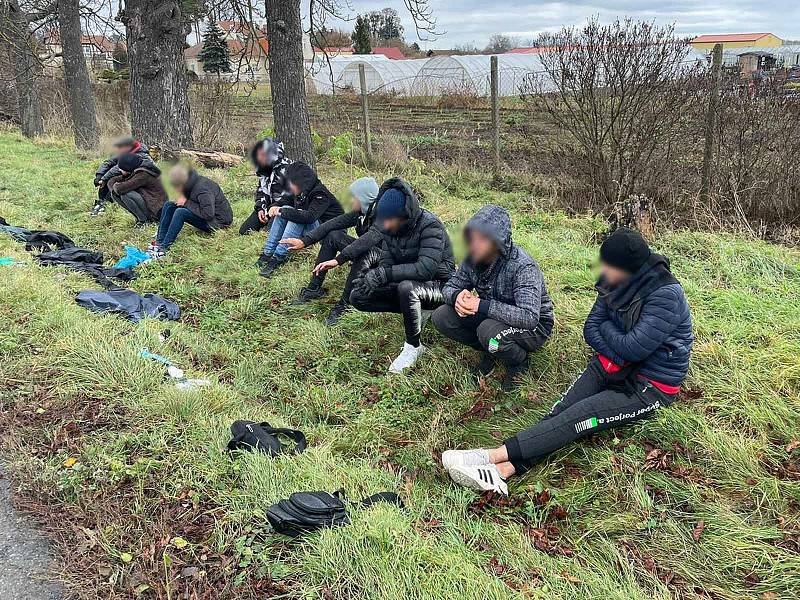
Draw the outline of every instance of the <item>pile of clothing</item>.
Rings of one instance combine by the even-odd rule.
[[[126,247],[126,257],[114,267],[105,267],[103,253],[76,246],[69,237],[60,232],[40,230],[30,230],[9,224],[0,216],[0,232],[8,234],[17,241],[26,245],[26,250],[39,253],[34,258],[44,267],[62,267],[86,274],[93,278],[105,291],[84,290],[78,293],[76,300],[78,304],[94,312],[118,314],[134,322],[149,317],[165,320],[177,320],[180,316],[180,309],[175,303],[154,294],[139,295],[135,292],[123,288],[112,280],[122,283],[127,283],[138,277],[133,268],[141,263],[143,253],[131,247]]]

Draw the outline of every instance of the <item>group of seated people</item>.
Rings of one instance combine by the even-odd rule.
[[[502,388],[512,392],[529,368],[529,355],[542,347],[553,333],[554,310],[540,265],[513,240],[510,215],[501,206],[484,205],[463,227],[468,256],[457,267],[448,233],[438,216],[420,207],[415,191],[400,178],[391,178],[380,186],[371,176],[359,179],[350,185],[351,207],[347,213],[309,165],[286,159],[282,143],[268,138],[257,143],[251,155],[259,177],[254,210],[239,230],[242,235],[268,228],[266,243],[258,260],[261,276],[269,277],[290,259],[290,253],[320,243],[320,249],[308,284],[294,303],[303,303],[324,297],[326,272],[349,264],[343,293],[326,320],[332,326],[349,310],[402,314],[406,343],[388,371],[400,374],[413,366],[425,351],[420,335],[429,318],[441,334],[480,353],[475,373],[486,378],[500,363],[506,370]],[[643,419],[674,401],[687,374],[693,338],[690,310],[684,293],[666,258],[653,252],[640,233],[620,227],[600,247],[600,277],[597,284],[597,298],[584,326],[584,338],[595,353],[584,371],[542,420],[493,449],[449,450],[441,458],[454,482],[476,490],[508,494],[506,479],[529,469],[554,451],[582,437]],[[179,199],[168,203],[156,166],[141,154],[142,145],[124,138],[118,156],[105,162],[96,175],[101,197],[117,202],[143,223],[159,220],[158,232],[148,252],[155,258],[162,257],[174,242],[185,222],[206,233],[231,225],[233,217],[229,203],[216,183],[183,166],[175,166],[168,175]]]

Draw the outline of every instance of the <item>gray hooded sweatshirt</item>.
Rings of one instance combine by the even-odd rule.
[[[453,306],[459,293],[464,290],[475,290],[481,299],[479,314],[517,328],[531,330],[538,328],[543,335],[549,336],[552,331],[554,320],[552,302],[548,294],[542,272],[535,260],[512,242],[511,222],[508,212],[497,205],[487,205],[480,209],[468,222],[464,232],[477,231],[491,238],[497,246],[501,255],[490,265],[476,265],[468,257],[444,287],[443,292],[446,303]]]

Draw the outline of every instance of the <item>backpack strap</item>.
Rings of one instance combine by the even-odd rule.
[[[283,453],[289,453],[300,454],[307,448],[307,441],[305,436],[301,431],[285,428],[274,428],[268,422],[264,422],[260,425],[268,434],[275,435],[282,435],[287,437],[294,441],[295,443],[294,449],[290,452],[286,451]]]
[[[401,509],[406,508],[401,498],[395,493],[386,491],[384,492],[377,493],[364,499],[359,503],[362,508],[367,508],[377,503],[381,502],[395,505],[396,506]]]

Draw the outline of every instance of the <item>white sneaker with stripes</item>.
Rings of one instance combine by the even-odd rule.
[[[490,460],[488,451],[484,449],[471,449],[467,450],[448,450],[443,453],[441,458],[443,466],[448,471],[457,466],[476,466],[490,464]]]
[[[508,497],[508,487],[494,464],[489,464],[478,466],[456,466],[449,470],[450,477],[457,484],[480,492],[493,491]]]

